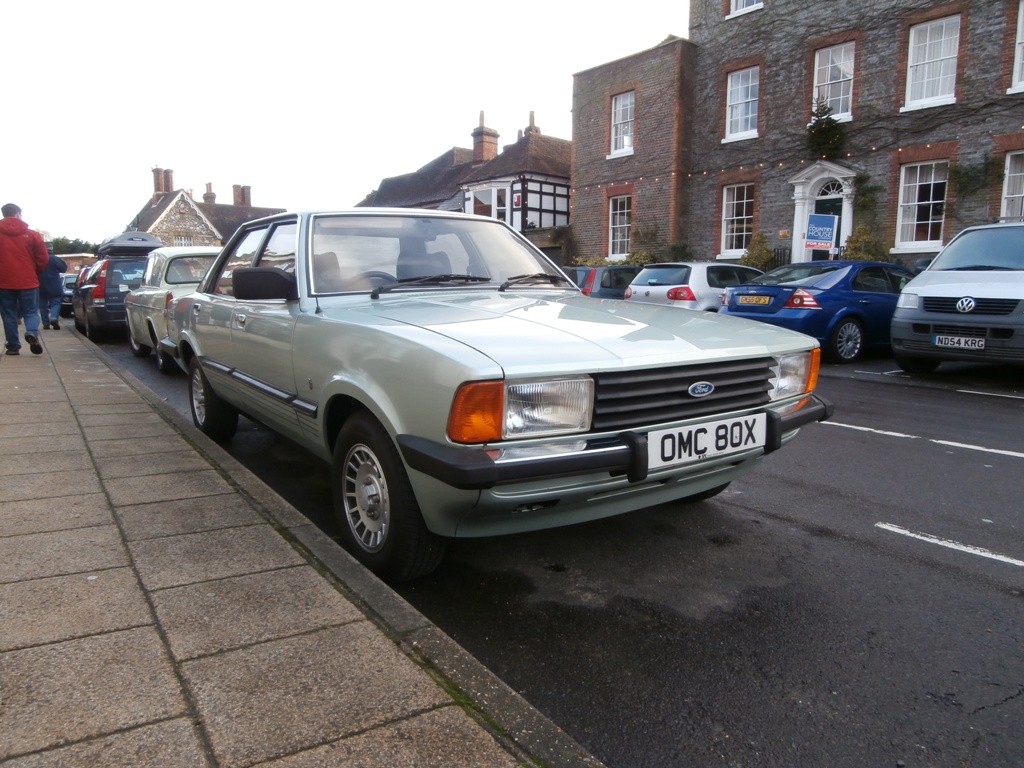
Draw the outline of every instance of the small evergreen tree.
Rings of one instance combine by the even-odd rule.
[[[767,235],[763,232],[758,232],[754,233],[744,255],[740,260],[739,263],[746,266],[750,266],[766,272],[770,267],[775,254],[769,245]]]
[[[884,246],[874,233],[870,226],[862,224],[855,227],[854,232],[848,237],[842,252],[842,259],[872,261],[887,261],[888,257]]]
[[[819,98],[815,102],[811,115],[811,120],[807,127],[806,146],[811,155],[816,158],[831,160],[840,156],[845,144],[845,134],[843,125],[833,117],[833,111],[826,101]]]

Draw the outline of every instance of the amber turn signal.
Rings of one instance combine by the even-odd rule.
[[[477,444],[498,441],[502,438],[503,426],[504,388],[502,380],[464,383],[456,393],[449,417],[447,430],[449,438],[456,443]]]

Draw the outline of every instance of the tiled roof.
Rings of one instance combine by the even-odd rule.
[[[535,129],[526,132],[516,143],[506,146],[500,154],[485,163],[474,165],[472,149],[452,148],[415,172],[383,179],[379,187],[358,204],[359,206],[410,207],[461,209],[460,190],[463,184],[507,177],[521,173],[570,178],[570,141],[542,135]],[[452,199],[458,202],[453,206]]]
[[[464,178],[472,169],[473,153],[471,149],[453,147],[418,170],[410,173],[383,179],[378,189],[368,195],[358,206],[397,207],[436,207],[442,204],[458,191]]]
[[[570,159],[571,141],[543,135],[538,132],[529,131],[514,144],[508,146],[493,159],[475,169],[463,183],[482,181],[525,173],[570,178]]]
[[[167,209],[180,197],[185,197],[191,205],[196,207],[215,229],[222,241],[226,242],[243,223],[262,217],[284,212],[287,209],[211,203],[200,203],[193,200],[184,189],[159,195],[155,202],[151,199],[137,215],[128,228],[143,231],[150,231]]]

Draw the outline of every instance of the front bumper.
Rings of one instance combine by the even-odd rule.
[[[580,452],[509,460],[496,460],[483,450],[472,450],[411,435],[398,435],[397,441],[407,466],[455,488],[469,490],[487,489],[504,483],[537,481],[549,478],[604,472],[614,475],[625,475],[630,482],[637,483],[646,479],[648,472],[648,446],[646,432],[627,431],[614,438],[588,441],[586,448]],[[767,430],[764,455],[780,448],[784,435],[804,425],[830,418],[833,411],[832,403],[816,395],[808,395],[801,407],[784,415],[766,410]]]

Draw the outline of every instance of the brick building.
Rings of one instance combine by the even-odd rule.
[[[216,203],[216,195],[208,183],[201,203],[194,200],[190,190],[174,189],[173,171],[169,169],[153,168],[154,190],[152,196],[128,226],[126,231],[135,230],[151,233],[169,246],[223,245],[244,222],[286,211],[282,208],[255,207],[251,203],[251,191],[249,186],[234,185],[232,204]]]
[[[574,105],[589,105],[587,112],[574,113],[575,163],[573,190],[574,225],[588,223],[584,256],[614,253],[614,220],[597,228],[594,209],[606,207],[614,219],[614,196],[584,183],[599,177],[632,195],[629,224],[664,222],[665,242],[686,241],[700,258],[741,258],[754,232],[765,232],[772,247],[789,250],[795,262],[828,255],[805,248],[808,214],[838,216],[838,246],[862,224],[888,258],[909,263],[933,253],[963,226],[1002,217],[1020,217],[1024,190],[1024,0],[833,0],[825,6],[794,0],[691,0],[689,58],[682,57],[677,77],[684,87],[678,100],[643,98],[644,80],[606,90],[626,61],[639,65],[650,51],[576,75]],[[593,113],[603,113],[604,140],[612,140],[616,101],[629,85],[635,93],[634,155],[647,152],[651,126],[660,129],[682,117],[686,122],[677,162],[615,173],[616,153],[595,151]],[[829,106],[844,135],[840,151],[823,158],[807,149],[808,122],[818,99]],[[675,172],[681,192],[677,212],[645,199],[643,191],[652,172]]]
[[[578,259],[601,257],[621,258],[630,253],[632,236],[641,223],[661,242],[675,242],[684,235],[685,213],[684,179],[680,171],[688,166],[692,140],[692,76],[695,45],[672,35],[654,48],[574,75],[573,109],[572,220]]]

